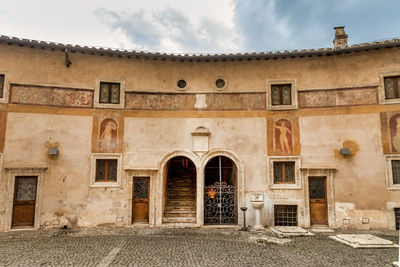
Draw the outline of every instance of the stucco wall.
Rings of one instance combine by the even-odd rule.
[[[177,79],[184,78],[189,82],[188,92],[196,92],[215,91],[214,82],[218,76],[222,76],[229,82],[226,91],[265,91],[267,79],[298,79],[298,90],[309,89],[342,88],[378,85],[377,73],[398,70],[398,63],[400,59],[400,54],[395,52],[400,48],[384,49],[373,51],[319,57],[291,58],[273,60],[213,62],[183,62],[143,60],[103,56],[96,56],[74,53],[69,53],[72,64],[69,69],[65,65],[65,57],[64,52],[35,49],[31,49],[4,45],[0,45],[1,64],[0,71],[9,71],[11,83],[61,85],[91,89],[95,87],[95,78],[123,78],[126,82],[126,91],[177,91],[175,87]]]
[[[0,187],[0,230],[5,226],[6,201],[12,192],[8,189],[9,168],[28,166],[45,167],[40,223],[52,227],[63,225],[91,227],[98,225],[130,225],[131,177],[135,173],[152,173],[151,183],[158,186],[162,183],[161,166],[167,156],[177,151],[188,153],[197,159],[196,164],[199,169],[202,156],[194,153],[192,132],[201,125],[210,131],[208,151],[227,151],[237,158],[243,173],[242,177],[244,196],[239,205],[249,206],[247,214],[250,225],[254,221],[254,211],[249,200],[253,192],[262,192],[265,199],[262,222],[267,225],[273,225],[273,204],[297,204],[299,226],[309,227],[308,199],[304,172],[300,168],[319,168],[328,167],[336,170],[333,176],[333,190],[330,202],[334,211],[330,216],[334,221],[333,227],[380,228],[393,228],[393,207],[400,206],[400,190],[388,190],[384,154],[391,154],[389,121],[400,112],[398,104],[380,105],[377,96],[380,72],[398,72],[399,48],[386,49],[330,56],[243,61],[215,62],[180,62],[134,59],[71,53],[70,58],[73,64],[67,69],[63,52],[0,45],[0,73],[7,73],[7,78],[16,88],[9,104],[0,104],[0,109],[7,116],[7,121],[2,117],[0,122],[6,130]],[[172,93],[209,92],[214,105],[197,110],[193,107],[195,95],[191,96],[188,110],[180,108],[170,111],[170,102],[158,99],[163,110],[143,108],[121,109],[93,108],[92,103],[96,80],[105,78],[124,80],[126,91],[165,92]],[[110,117],[118,124],[118,144],[114,153],[121,153],[122,171],[120,187],[93,187],[90,182],[93,152],[104,153],[97,147],[99,136],[99,124]],[[282,157],[274,148],[275,124],[282,119],[291,121],[293,150],[287,156],[299,157],[298,189],[272,189],[270,163],[271,156]],[[299,109],[274,111],[264,109],[264,98],[251,107],[258,94],[252,95],[246,107],[240,94],[234,98],[225,92],[266,92],[268,80],[295,79],[299,92]],[[156,205],[158,189],[152,188],[151,225],[157,220]],[[224,92],[217,92],[213,84],[216,78],[222,76],[229,83]],[[47,156],[48,142],[58,144],[60,153],[55,159]],[[179,78],[187,79],[189,86],[185,92],[177,91],[175,84]],[[339,151],[346,141],[354,150],[350,156],[343,157]],[[61,93],[54,86],[66,86]],[[328,92],[314,89],[336,89]],[[64,104],[63,99],[68,97],[70,103]],[[69,91],[69,88],[89,89]],[[362,223],[362,219],[368,219],[368,223]],[[0,133],[0,143],[4,139]],[[386,143],[386,151],[381,143]],[[138,96],[131,93],[130,98]],[[171,99],[175,94],[168,94]]]

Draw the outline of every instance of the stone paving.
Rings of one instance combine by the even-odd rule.
[[[295,237],[289,242],[278,245],[271,243],[256,243],[257,237],[264,237],[272,234],[268,231],[261,233],[255,233],[239,232],[235,229],[172,229],[158,228],[128,229],[117,229],[75,230],[53,230],[49,231],[0,233],[0,266],[391,266],[398,256],[398,249],[354,249],[329,239],[329,234],[318,233],[313,236]],[[375,232],[367,232],[398,243],[398,235],[395,231]],[[356,233],[356,231],[341,231],[341,233]]]

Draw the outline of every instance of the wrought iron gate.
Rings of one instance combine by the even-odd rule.
[[[235,186],[222,181],[221,176],[221,160],[219,160],[219,177],[218,181],[204,188],[204,224],[237,224],[237,215],[236,194],[236,190]]]
[[[236,193],[235,187],[224,182],[215,182],[214,184],[209,186],[205,187],[204,212],[204,224],[237,224],[237,213],[235,197]]]

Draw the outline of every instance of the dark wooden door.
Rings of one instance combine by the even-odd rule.
[[[310,211],[310,215],[311,225],[315,225],[317,224],[324,225],[328,225],[328,209],[327,205],[326,182],[326,177],[309,177],[309,189]]]
[[[15,179],[15,185],[13,206],[12,223],[12,227],[34,227],[35,208],[36,202],[37,180],[37,176],[17,176]]]
[[[149,198],[150,178],[148,177],[134,177],[133,180],[132,214],[132,223],[149,223]]]

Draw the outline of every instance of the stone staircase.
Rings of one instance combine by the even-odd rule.
[[[167,195],[165,208],[163,220],[163,223],[196,223],[196,181],[191,177],[180,177],[178,178],[168,178],[167,185]]]

